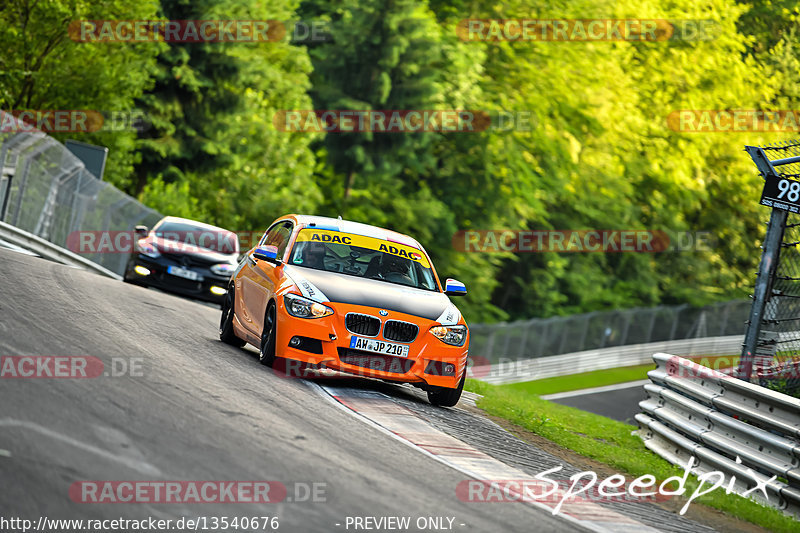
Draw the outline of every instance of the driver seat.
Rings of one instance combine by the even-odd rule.
[[[370,279],[376,276],[379,272],[379,268],[381,257],[380,255],[377,255],[371,259],[364,273],[364,277]]]

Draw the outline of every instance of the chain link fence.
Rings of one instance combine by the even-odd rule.
[[[743,357],[749,354],[751,361],[740,370],[741,375],[756,376],[760,385],[796,396],[800,395],[800,250],[800,214],[792,211],[790,205],[763,199],[770,195],[765,192],[762,196],[762,205],[773,205],[763,250],[763,255],[756,285],[755,303],[748,324],[748,334],[753,337],[744,347]],[[800,139],[767,146],[746,148],[766,181],[774,180],[779,198],[789,203],[800,201],[800,155]]]
[[[98,179],[85,168],[84,164],[59,142],[40,131],[31,131],[10,114],[0,111],[0,123],[5,131],[0,131],[0,220],[47,240],[66,249],[69,234],[82,230],[101,231],[131,230],[140,224],[151,226],[163,216],[109,184]],[[95,253],[82,256],[118,274],[123,274],[128,255],[120,253]]]
[[[748,299],[715,304],[704,307],[692,307],[688,305],[639,308],[514,322],[484,325],[478,324],[470,326],[470,353],[484,358],[490,363],[513,361],[622,346],[709,337],[741,336],[752,304]]]

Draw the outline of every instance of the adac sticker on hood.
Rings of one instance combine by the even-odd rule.
[[[310,299],[321,303],[330,301],[327,297],[321,290],[308,280],[300,273],[295,269],[287,265],[283,268],[285,273],[298,288],[303,296]]]
[[[441,324],[446,326],[455,325],[460,321],[461,315],[459,311],[453,303],[449,304],[438,318],[437,321]]]

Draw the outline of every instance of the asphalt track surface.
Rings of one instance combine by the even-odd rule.
[[[642,386],[620,389],[612,391],[596,392],[564,398],[549,400],[554,402],[611,418],[632,425],[638,425],[634,418],[641,410],[638,405],[640,401],[645,399],[646,395]]]
[[[0,356],[93,356],[103,361],[104,371],[124,374],[80,379],[0,379],[0,517],[85,519],[278,516],[280,532],[355,531],[346,525],[348,517],[393,517],[454,517],[453,531],[560,532],[584,530],[581,526],[529,505],[514,503],[472,503],[459,500],[454,489],[466,476],[372,427],[320,395],[319,389],[260,365],[253,348],[238,349],[222,344],[217,337],[219,310],[154,290],[144,289],[34,257],[0,248]],[[140,481],[205,480],[278,481],[288,488],[287,498],[280,503],[250,504],[77,503],[68,496],[71,484],[87,480]],[[537,469],[539,464],[526,458],[538,450],[489,425],[478,434],[475,420],[448,416],[453,410],[434,408],[413,394],[402,393],[396,399],[456,435],[521,468]],[[392,395],[393,386],[355,378],[344,383],[355,388],[382,388]],[[698,526],[669,514],[674,531],[704,530]],[[648,511],[639,503],[634,514],[647,515],[654,524],[665,524],[665,515]],[[322,488],[324,495],[315,502],[302,501],[312,483]]]

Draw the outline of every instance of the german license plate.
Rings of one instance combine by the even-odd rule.
[[[179,267],[175,266],[169,266],[167,269],[167,273],[175,276],[180,277],[194,281],[200,281],[204,278],[197,273],[193,271]]]
[[[409,349],[408,345],[399,344],[354,336],[351,337],[350,348],[360,350],[398,357],[408,357]]]

